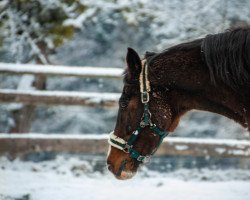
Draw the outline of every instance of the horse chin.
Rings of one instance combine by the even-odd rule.
[[[119,176],[115,175],[115,177],[119,180],[127,180],[133,178],[136,173],[134,172],[126,171],[122,171],[120,175]]]

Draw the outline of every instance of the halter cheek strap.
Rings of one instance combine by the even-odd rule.
[[[150,158],[155,152],[158,148],[162,142],[164,138],[168,135],[168,132],[162,130],[151,121],[151,114],[149,108],[149,103],[148,105],[150,98],[149,93],[151,89],[150,88],[150,83],[148,79],[148,67],[147,62],[146,64],[142,66],[142,70],[140,74],[140,83],[141,101],[144,107],[144,110],[142,118],[140,124],[137,129],[133,132],[127,141],[115,135],[114,136],[114,131],[110,133],[109,143],[110,145],[127,153],[130,154],[130,157],[138,161],[145,163],[149,162]],[[152,131],[160,137],[160,139],[156,148],[150,155],[141,155],[137,150],[133,148],[133,144],[134,144],[138,137],[138,136],[145,127],[149,127]]]

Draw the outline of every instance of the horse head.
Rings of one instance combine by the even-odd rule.
[[[174,46],[158,54],[152,53],[146,54],[145,58],[141,60],[138,55],[134,50],[129,48],[126,59],[127,63],[127,67],[124,78],[124,85],[121,97],[119,101],[119,108],[116,126],[110,137],[110,149],[107,161],[109,170],[119,179],[127,179],[133,177],[141,163],[147,162],[157,149],[166,135],[177,127],[180,117],[188,111],[193,109],[207,111],[219,114],[232,119],[250,130],[250,60],[249,56],[250,48],[250,41],[248,40],[250,33],[250,27],[232,30],[221,34],[209,35],[204,38]]]
[[[136,52],[129,47],[126,59],[127,63],[127,68],[125,74],[123,91],[119,101],[119,108],[117,122],[114,130],[110,136],[110,150],[107,161],[109,170],[119,179],[125,179],[132,178],[141,163],[148,162],[152,154],[156,151],[163,139],[168,134],[166,131],[171,131],[177,124],[173,124],[174,121],[170,106],[166,97],[165,99],[166,94],[162,90],[158,90],[152,85],[150,83],[148,79],[148,72],[146,60],[141,60]]]

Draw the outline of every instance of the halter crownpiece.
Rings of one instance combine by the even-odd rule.
[[[149,109],[149,105],[148,105],[150,98],[149,92],[151,91],[149,79],[148,81],[148,66],[146,62],[142,64],[142,68],[139,79],[140,85],[141,101],[144,106],[144,110],[142,118],[140,124],[137,129],[133,132],[127,141],[115,135],[113,130],[110,134],[109,141],[108,141],[110,145],[125,152],[126,153],[130,154],[130,157],[140,162],[146,163],[150,161],[150,157],[153,155],[160,145],[165,137],[168,135],[168,132],[162,130],[151,121],[151,114]],[[141,155],[138,151],[133,148],[133,145],[141,131],[143,129],[148,126],[155,133],[160,137],[160,140],[157,147],[156,148],[150,155]]]
[[[151,91],[149,79],[148,81],[148,66],[146,62],[145,63],[145,68],[144,66],[144,62],[142,66],[142,71],[141,71],[139,79],[140,85],[141,100],[144,104],[149,102],[149,92]]]

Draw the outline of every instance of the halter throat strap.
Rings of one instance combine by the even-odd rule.
[[[143,105],[143,115],[140,123],[136,130],[134,131],[133,132],[127,141],[115,135],[114,136],[114,131],[110,133],[109,143],[110,145],[127,153],[134,159],[140,162],[146,163],[150,161],[150,157],[154,154],[162,142],[164,138],[168,135],[168,132],[162,130],[151,121],[151,113],[149,109],[150,93],[151,89],[150,87],[150,83],[148,77],[148,66],[147,62],[142,63],[142,68],[139,79],[140,85],[141,101]],[[149,155],[141,155],[137,150],[133,148],[133,145],[137,139],[142,130],[143,129],[148,126],[156,135],[157,135],[161,138],[160,139],[157,146],[153,152]]]

